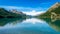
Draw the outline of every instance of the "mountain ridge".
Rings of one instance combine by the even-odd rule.
[[[40,18],[50,18],[52,17],[50,16],[55,17],[59,16],[60,18],[60,2],[56,2],[55,4],[50,7],[47,11],[47,12],[44,13],[38,16]]]
[[[6,9],[2,8],[0,8],[0,18],[7,18],[5,17],[10,18],[19,17],[20,18],[26,18],[26,14],[22,13],[23,12],[18,12],[18,11],[14,13],[13,12],[15,11],[7,11]],[[20,13],[20,14],[19,15],[19,13]],[[23,17],[23,16],[24,16],[25,17]]]

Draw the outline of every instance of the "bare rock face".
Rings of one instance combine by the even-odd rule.
[[[57,1],[56,4],[55,4],[50,8],[53,8],[54,9],[59,7],[60,5],[59,1],[58,3]]]
[[[56,2],[53,6],[52,5],[48,11],[49,11],[52,12],[50,11],[57,9],[55,8],[60,8],[60,3],[58,2]]]
[[[54,18],[55,15],[56,17],[59,16],[60,18],[60,3],[58,2],[57,2],[49,8],[46,13],[40,15],[39,17],[43,17],[44,19],[44,17],[49,18],[51,18],[51,14]],[[55,14],[52,14],[53,13]]]

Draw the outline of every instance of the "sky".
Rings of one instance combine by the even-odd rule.
[[[23,12],[30,15],[34,15],[45,12],[54,4],[57,2],[60,2],[60,0],[0,0],[0,7],[3,8],[7,9],[7,10],[11,9],[15,9]]]

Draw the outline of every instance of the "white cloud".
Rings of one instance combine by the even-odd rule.
[[[23,7],[11,6],[0,6],[0,7],[4,8],[13,9],[32,9],[34,8],[27,7]]]
[[[28,15],[30,15],[34,16],[45,12],[44,10],[47,8],[37,7],[38,8],[27,7],[22,7],[10,6],[0,6],[1,7],[8,9],[15,9],[19,10]]]
[[[29,7],[24,7],[12,6],[0,6],[0,7],[8,9],[16,9],[20,10],[18,9],[23,10],[27,10],[25,11],[29,10],[33,10],[42,11],[46,9],[46,8],[39,7],[35,8]]]
[[[37,15],[44,13],[43,11],[37,12],[34,10],[30,11],[32,12],[22,12],[28,15],[36,16]]]

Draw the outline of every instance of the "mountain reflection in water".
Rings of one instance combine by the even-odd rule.
[[[60,31],[60,18],[53,18],[55,19],[47,18],[42,18],[42,20],[47,21],[45,22],[49,24],[49,26],[50,26],[57,31]]]
[[[0,34],[60,34],[60,19],[55,19],[47,18],[43,18],[39,19],[35,18],[24,19],[18,18],[0,18]]]
[[[19,22],[21,22],[26,19],[18,18],[0,18],[0,26],[4,26],[8,23],[12,23],[15,24]]]

